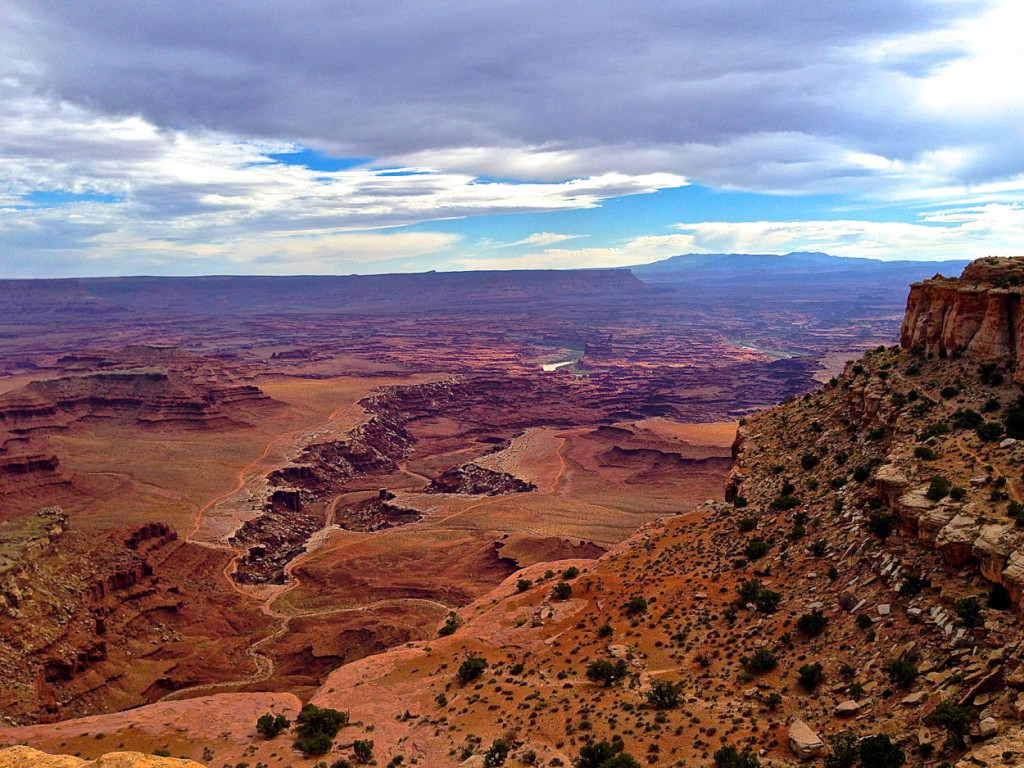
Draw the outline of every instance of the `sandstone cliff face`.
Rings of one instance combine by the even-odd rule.
[[[204,768],[201,764],[185,759],[167,758],[135,752],[121,752],[109,753],[94,760],[86,760],[68,755],[53,755],[24,746],[14,746],[0,749],[0,768]]]
[[[1024,321],[1021,310],[1021,299],[1024,289],[1024,257],[1002,258],[993,257],[975,261],[965,269],[960,278],[935,277],[912,285],[901,333],[901,346],[906,349],[924,349],[927,354],[963,353],[974,359],[985,360],[1008,357],[1013,361],[1013,379],[1018,383],[1024,383],[1024,359],[1018,359],[1018,348],[1024,336]]]

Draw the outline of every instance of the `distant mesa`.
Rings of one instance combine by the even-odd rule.
[[[179,316],[188,314],[208,316],[354,311],[367,312],[462,307],[474,302],[514,302],[529,300],[586,298],[642,295],[651,289],[627,269],[573,269],[445,272],[336,276],[281,276],[128,277],[51,280],[0,280],[0,304],[14,316],[23,318],[96,314],[141,313],[145,315]]]

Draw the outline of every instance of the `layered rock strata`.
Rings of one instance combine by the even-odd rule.
[[[928,354],[943,355],[949,353],[965,354],[977,360],[990,360],[1005,357],[1011,358],[1014,382],[1024,383],[1024,360],[1017,355],[1024,335],[1024,321],[1021,310],[1021,298],[1024,291],[1024,257],[1001,258],[991,257],[975,261],[966,267],[960,278],[945,278],[940,275],[912,285],[901,331],[901,346],[906,349],[922,349]]]

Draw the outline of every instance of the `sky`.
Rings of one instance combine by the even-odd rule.
[[[1020,0],[438,0],[175,0],[0,0],[0,277],[235,274],[338,274],[478,269],[609,267],[650,262],[682,253],[824,251],[838,256],[936,260],[1024,254],[1024,8]]]

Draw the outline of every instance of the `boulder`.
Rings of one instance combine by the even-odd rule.
[[[862,709],[862,705],[858,702],[854,700],[848,700],[837,705],[834,711],[835,716],[840,717],[849,717],[857,714]]]
[[[939,507],[933,504],[931,508],[922,512],[918,520],[918,540],[930,547],[935,547],[935,539],[939,536],[939,532],[956,516],[956,510],[945,506]]]
[[[1024,597],[1024,552],[1018,549],[1011,553],[1008,558],[1006,566],[1001,576],[1001,581],[1008,591],[1014,603],[1019,605]]]
[[[1014,551],[1021,540],[1021,535],[1013,526],[994,524],[981,526],[979,535],[972,544],[972,554],[978,560],[983,576],[991,582],[1002,583],[1002,574],[1006,566],[1010,554]]]
[[[973,545],[980,532],[978,518],[960,513],[954,516],[947,525],[940,530],[935,540],[935,545],[946,562],[951,566],[958,567],[965,565],[972,558]]]
[[[875,487],[880,493],[884,502],[891,507],[895,507],[909,485],[909,480],[905,473],[895,464],[886,464],[877,468],[875,472]]]
[[[801,760],[806,760],[817,756],[822,750],[824,746],[818,735],[805,723],[797,718],[791,725],[788,732],[790,750]]]

